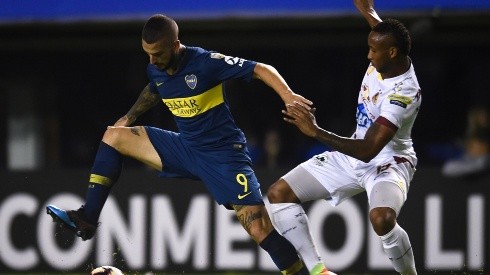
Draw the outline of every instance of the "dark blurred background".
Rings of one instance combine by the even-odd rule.
[[[112,17],[45,19],[9,16],[4,9],[0,32],[0,168],[9,170],[89,167],[105,128],[127,112],[147,82],[146,69],[148,59],[141,48],[140,33],[145,20],[153,13],[167,13],[164,7],[156,7],[153,12],[127,16],[114,9]],[[321,11],[278,13],[259,6],[257,13],[243,15],[235,11],[230,14],[191,16],[176,12],[175,20],[180,24],[180,39],[182,43],[273,65],[285,78],[293,90],[314,101],[319,125],[328,130],[346,136],[353,132],[355,125],[355,106],[362,77],[368,65],[367,46],[368,25],[357,13],[351,2],[347,1],[347,11],[337,12]],[[402,21],[411,31],[413,45],[411,55],[422,88],[423,104],[413,132],[415,147],[420,159],[420,165],[435,166],[460,153],[459,145],[465,133],[468,109],[477,104],[489,108],[490,46],[490,4],[481,2],[473,8],[470,0],[461,7],[448,0],[449,8],[426,4],[419,7],[381,7],[378,12],[382,18],[394,17]],[[281,119],[282,102],[274,92],[259,81],[248,83],[231,81],[226,83],[227,92],[236,121],[247,135],[257,167],[291,167],[326,148],[301,134]],[[176,130],[171,114],[161,104],[140,118],[136,123]],[[129,160],[127,165],[138,167],[138,163]]]
[[[180,26],[181,43],[273,65],[284,77],[294,91],[314,101],[319,126],[344,136],[350,136],[354,130],[357,98],[363,76],[368,65],[367,46],[368,25],[358,13],[351,1],[243,0],[134,1],[130,0],[0,0],[0,233],[0,273],[71,271],[87,272],[94,263],[105,263],[104,254],[129,259],[133,252],[147,254],[138,265],[125,260],[134,269],[183,273],[182,269],[203,272],[190,257],[181,261],[169,256],[169,267],[154,267],[150,249],[156,238],[149,234],[155,216],[149,202],[167,195],[173,198],[172,206],[181,222],[168,224],[169,228],[187,228],[182,222],[186,216],[193,216],[188,210],[205,192],[203,185],[187,185],[176,179],[165,180],[166,184],[155,186],[162,181],[136,161],[127,159],[125,173],[115,192],[122,215],[133,224],[141,219],[132,218],[131,208],[146,211],[144,207],[131,207],[133,199],[144,200],[149,210],[137,226],[148,230],[148,237],[140,240],[144,247],[141,251],[136,239],[123,237],[130,245],[120,244],[111,251],[98,248],[114,238],[106,234],[95,242],[96,249],[79,250],[77,246],[61,246],[62,236],[55,234],[42,205],[61,202],[71,206],[86,190],[86,177],[105,129],[128,111],[147,82],[146,69],[148,58],[141,48],[140,34],[145,20],[154,13],[165,13],[175,18]],[[411,32],[413,42],[411,55],[422,91],[422,106],[412,134],[419,162],[408,200],[398,221],[409,232],[419,270],[432,274],[487,274],[490,221],[489,195],[490,169],[490,0],[412,0],[408,1],[374,0],[381,18],[394,17],[403,22]],[[327,148],[302,134],[295,128],[282,120],[283,103],[277,95],[260,81],[248,82],[230,81],[225,84],[232,111],[238,124],[246,133],[263,191],[290,168]],[[347,265],[333,261],[334,270],[361,273],[392,270],[390,264],[378,264],[368,230],[368,221],[356,213],[368,213],[366,197],[362,195],[336,209],[349,206],[341,217],[327,206],[309,220],[323,223],[314,231],[321,247],[330,249],[326,257],[342,255],[348,239],[357,238],[358,249],[350,250]],[[161,104],[141,117],[136,123],[176,130],[171,113]],[[211,220],[200,232],[209,232],[210,244],[218,232],[218,211],[209,197],[209,209],[199,209],[199,216]],[[205,271],[226,271],[215,263]],[[249,268],[259,271],[258,261],[250,261]],[[218,249],[210,246],[209,255],[216,257]],[[235,248],[242,249],[232,238],[228,238]],[[56,238],[59,245],[45,246]],[[229,226],[226,231],[242,230]]]

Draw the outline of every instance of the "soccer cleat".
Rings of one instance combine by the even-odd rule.
[[[310,275],[338,275],[328,270],[324,264],[320,263],[319,263],[317,264],[316,264],[312,270],[311,269]]]
[[[77,236],[82,238],[84,241],[92,238],[95,234],[97,226],[87,222],[84,211],[83,206],[76,210],[66,211],[57,207],[53,205],[48,205],[46,208],[48,214],[52,217],[54,222],[56,222],[60,224],[64,227],[74,232]]]

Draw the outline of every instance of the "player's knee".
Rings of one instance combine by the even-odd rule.
[[[285,202],[284,193],[282,190],[280,181],[277,181],[269,187],[267,193],[267,197],[270,203],[283,203]]]
[[[396,214],[394,210],[390,208],[386,207],[379,207],[371,210],[369,214],[370,220],[373,228],[379,237],[385,235],[393,229],[396,224]]]
[[[111,146],[115,148],[117,148],[123,144],[124,142],[124,135],[128,128],[122,127],[109,127],[105,132],[102,141]]]
[[[280,179],[270,186],[267,192],[267,196],[270,203],[299,203],[299,201],[295,194],[290,187],[287,182],[283,179]]]

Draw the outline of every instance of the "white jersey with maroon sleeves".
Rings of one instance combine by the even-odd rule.
[[[403,74],[389,79],[383,79],[376,69],[370,64],[363,79],[358,99],[357,114],[356,112],[357,124],[356,131],[353,137],[359,139],[363,139],[368,129],[375,121],[393,129],[397,132],[394,137],[370,163],[374,163],[385,160],[389,157],[395,156],[405,158],[410,161],[412,165],[416,165],[417,160],[411,137],[411,131],[421,103],[421,93],[419,84],[415,74],[412,63],[409,70]]]

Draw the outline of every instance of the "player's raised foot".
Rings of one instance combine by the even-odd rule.
[[[332,272],[328,270],[324,264],[320,263],[316,265],[315,266],[312,270],[311,269],[310,275],[337,275],[337,274]]]
[[[66,211],[57,207],[53,205],[48,205],[46,208],[48,214],[52,217],[54,221],[60,224],[64,227],[74,232],[77,236],[82,238],[84,241],[92,238],[96,231],[97,225],[92,224],[87,221],[84,211],[83,206],[76,210]]]

